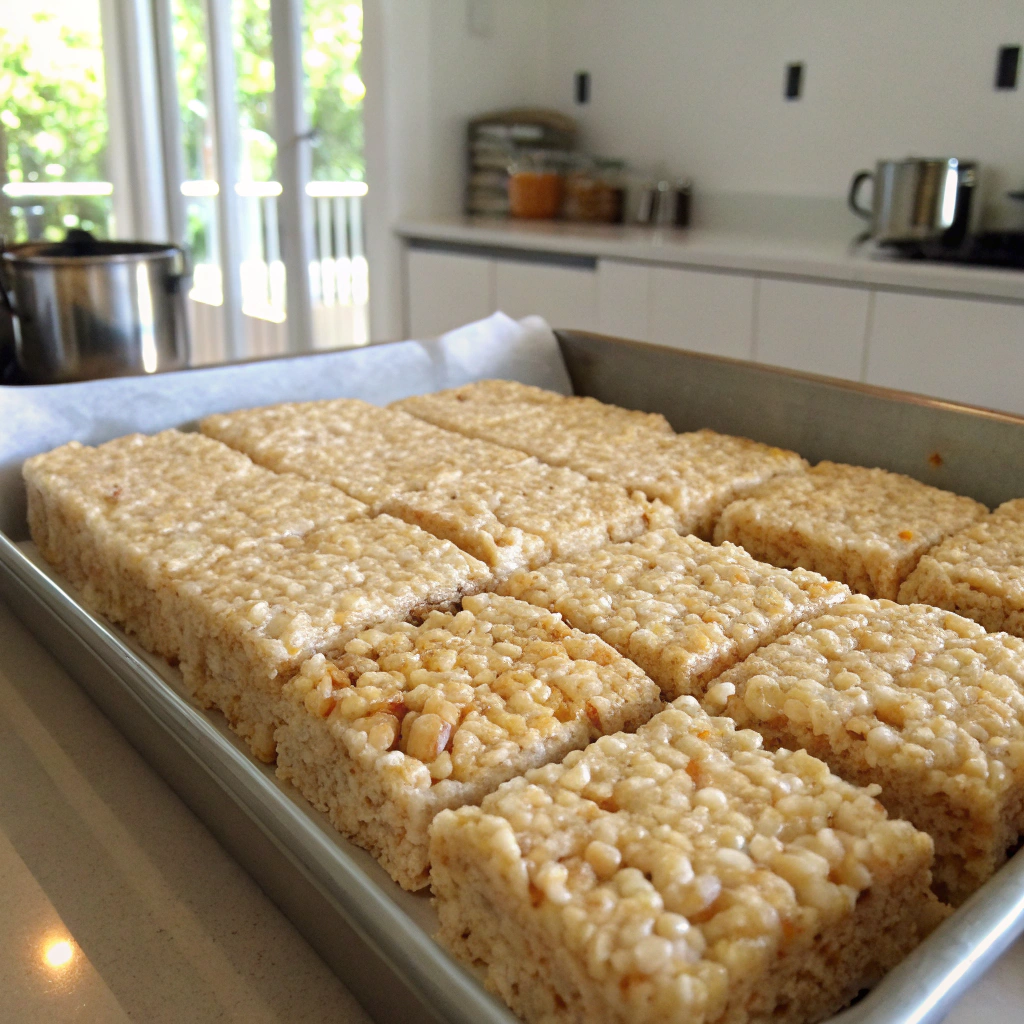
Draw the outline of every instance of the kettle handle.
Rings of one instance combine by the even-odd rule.
[[[855,174],[852,180],[849,191],[847,200],[850,210],[859,216],[867,220],[872,220],[873,214],[871,210],[861,207],[858,203],[859,193],[864,182],[873,178],[873,173],[866,170],[862,170]]]

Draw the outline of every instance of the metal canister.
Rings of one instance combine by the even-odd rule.
[[[13,328],[16,361],[24,377],[32,383],[54,383],[123,375],[144,374],[183,368],[188,364],[189,344],[185,300],[190,270],[185,252],[175,245],[122,241],[98,241],[84,232],[74,232],[62,243],[27,243],[11,247],[0,253],[0,288]]]

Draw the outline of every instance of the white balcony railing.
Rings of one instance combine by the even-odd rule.
[[[313,300],[314,345],[319,349],[364,344],[367,340],[368,269],[365,257],[362,201],[368,190],[365,182],[315,181],[308,184],[305,191],[313,205],[316,254],[308,269]],[[240,269],[248,355],[265,355],[285,351],[287,343],[282,325],[285,319],[286,269],[281,259],[277,213],[282,187],[277,181],[236,183],[235,191],[242,201],[243,257]],[[33,239],[45,237],[49,230],[77,226],[80,218],[62,211],[82,197],[109,202],[114,189],[110,182],[20,182],[4,184],[3,193],[21,235]],[[216,180],[183,181],[180,190],[187,203],[191,227],[204,243],[194,266],[191,300],[205,306],[220,306],[223,300],[215,204],[220,189]],[[198,361],[216,361],[222,358],[219,321],[216,313],[193,308],[193,337]],[[111,211],[101,234],[110,233]]]

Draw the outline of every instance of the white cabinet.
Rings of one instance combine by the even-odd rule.
[[[654,343],[677,347],[693,351],[745,359],[752,359],[756,279],[747,275],[661,267],[651,269],[649,312],[649,340]]]
[[[648,340],[651,267],[644,264],[616,260],[602,259],[597,262],[597,330],[603,334],[643,341]]]
[[[860,380],[872,294],[868,288],[837,286],[823,283],[763,278],[760,282],[757,304],[756,338],[755,351],[758,361],[776,366],[850,380]]]
[[[868,347],[866,382],[1024,415],[1024,304],[958,298],[910,293],[877,291]]]
[[[495,310],[494,291],[494,261],[484,257],[409,248],[406,253],[408,335],[414,338],[430,338],[467,323],[486,317]]]
[[[539,314],[553,327],[592,330],[596,327],[597,291],[596,270],[591,267],[563,266],[550,263],[499,259],[494,261],[495,285],[495,307],[513,318],[519,318],[531,314]]]

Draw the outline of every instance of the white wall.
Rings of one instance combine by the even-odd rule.
[[[464,175],[464,136],[467,119],[487,110],[540,104],[546,97],[549,0],[395,0],[364,0],[363,73],[367,88],[365,106],[367,179],[370,185],[367,208],[367,240],[371,274],[371,337],[378,341],[401,335],[400,250],[392,235],[393,225],[404,217],[455,214],[461,210]],[[484,34],[470,34],[469,14],[475,6]]]
[[[579,119],[588,146],[608,155],[621,155],[642,166],[663,162],[670,172],[693,174],[698,191],[843,197],[853,172],[877,160],[908,155],[975,157],[993,171],[993,191],[1024,185],[1024,83],[1015,92],[993,90],[997,46],[1024,44],[1024,4],[1019,0],[650,0],[550,0],[548,101]],[[793,61],[805,62],[804,97],[795,103],[783,100],[784,65]],[[572,105],[572,76],[577,69],[591,72],[591,103],[583,108]]]

